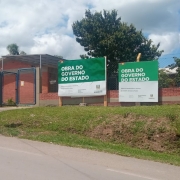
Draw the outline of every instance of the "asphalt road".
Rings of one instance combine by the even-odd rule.
[[[114,155],[105,153],[82,149],[62,146],[57,145],[14,138],[6,137],[0,135],[0,179],[5,180],[180,180],[180,167],[148,161]]]

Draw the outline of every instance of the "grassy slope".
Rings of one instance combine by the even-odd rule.
[[[46,107],[27,109],[13,110],[0,113],[0,133],[5,135],[47,142],[52,142],[57,144],[61,144],[71,146],[87,148],[102,151],[123,155],[169,163],[176,165],[180,165],[180,142],[179,138],[180,132],[180,106],[171,106],[157,106],[125,107],[110,107],[106,108],[102,107],[88,107],[66,106],[61,108],[57,107]],[[167,146],[162,152],[158,152],[150,147],[142,147],[136,142],[143,136],[145,140],[147,138],[146,142],[150,143],[154,143],[157,132],[159,137],[169,135],[177,136],[176,141],[170,139],[169,142],[166,142]],[[103,134],[102,128],[110,127],[111,132],[110,135],[107,133]],[[125,142],[126,137],[133,136],[133,141],[128,138]],[[165,123],[161,124],[161,120]],[[119,127],[120,131],[116,131]],[[121,130],[124,133],[120,133]]]

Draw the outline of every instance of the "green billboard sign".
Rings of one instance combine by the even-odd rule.
[[[141,62],[123,63],[119,64],[119,101],[122,102],[158,102],[158,61],[144,61],[146,62]]]
[[[105,95],[106,93],[106,61],[104,57],[102,58],[98,58],[74,60],[68,60],[60,62],[59,61],[58,68],[58,95],[61,96],[94,96]]]

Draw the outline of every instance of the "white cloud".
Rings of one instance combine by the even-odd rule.
[[[160,48],[158,49],[163,50],[164,50],[164,54],[163,52],[164,55],[170,53],[179,47],[180,47],[180,34],[171,32],[172,33],[158,34],[152,34],[148,37],[154,42],[152,43],[156,44],[160,43]]]
[[[2,0],[0,3],[0,48],[4,50],[0,52],[0,56],[8,53],[5,47],[9,44],[13,43],[17,43],[20,47],[20,49],[25,51],[28,53],[32,53],[32,49],[38,53],[44,52],[52,54],[56,52],[57,48],[59,45],[58,41],[53,37],[63,37],[62,40],[68,40],[64,44],[68,43],[68,42],[74,45],[71,49],[75,51],[74,52],[76,58],[78,53],[82,52],[82,48],[77,44],[72,37],[72,30],[71,25],[74,21],[83,16],[86,7],[84,2],[76,1],[71,0],[71,1],[67,2],[59,0],[49,0],[37,1],[33,0],[29,1],[21,0],[13,0],[15,1],[7,0]],[[47,46],[42,43],[45,38],[46,42],[49,37]],[[38,39],[41,43],[37,46],[37,41]],[[64,47],[63,50],[65,51],[63,54],[67,51]],[[71,35],[68,37],[65,35],[67,34]],[[69,2],[72,6],[70,9]],[[73,53],[69,51],[69,54]],[[69,55],[65,56],[70,57]]]
[[[7,54],[6,46],[11,43],[17,43],[21,49],[28,53],[45,53],[61,55],[69,59],[79,58],[79,55],[84,53],[82,48],[74,39],[72,31],[72,23],[77,20],[81,20],[84,16],[85,9],[92,8],[92,11],[97,11],[117,9],[120,17],[122,17],[122,21],[129,23],[127,24],[133,23],[137,29],[142,29],[145,34],[148,34],[155,44],[161,41],[161,45],[160,49],[164,49],[166,54],[179,46],[178,37],[177,39],[180,29],[180,25],[179,21],[180,17],[180,0],[127,0],[89,0],[88,2],[85,0],[67,0],[69,1],[60,0],[0,0],[0,55],[4,55]]]
[[[80,58],[79,55],[82,54],[83,54],[83,48],[78,45],[80,44],[76,43],[75,39],[69,36],[65,35],[49,34],[47,34],[39,37],[35,37],[34,39],[35,43],[33,47],[31,48],[30,53],[33,54],[39,54],[37,53],[45,54],[43,53],[49,54],[47,53],[54,55],[60,55],[67,59]]]

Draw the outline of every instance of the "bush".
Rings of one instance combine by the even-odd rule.
[[[11,98],[7,100],[7,105],[11,106],[15,106],[16,104],[13,100],[12,98]]]

